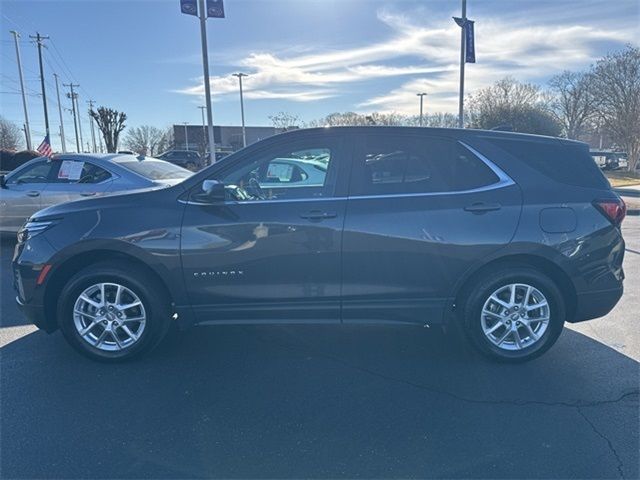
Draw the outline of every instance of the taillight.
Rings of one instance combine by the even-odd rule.
[[[593,202],[594,206],[609,220],[615,225],[620,225],[626,215],[627,208],[625,202],[621,198],[615,199],[597,200]]]

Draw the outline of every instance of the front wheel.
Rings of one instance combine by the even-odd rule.
[[[153,278],[140,269],[114,263],[94,264],[82,270],[71,278],[61,293],[58,308],[58,321],[65,338],[79,352],[95,360],[106,361],[122,361],[130,359],[150,350],[166,335],[170,321],[170,306],[160,293],[162,289]]]
[[[462,313],[465,333],[473,345],[483,354],[495,360],[506,362],[523,362],[536,358],[548,350],[557,340],[562,330],[565,318],[565,304],[562,294],[554,282],[548,277],[535,269],[522,267],[504,269],[487,274],[478,280],[467,292]]]

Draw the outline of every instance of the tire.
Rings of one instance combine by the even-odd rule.
[[[68,343],[80,353],[94,360],[106,362],[122,362],[138,357],[152,350],[165,337],[171,323],[171,305],[164,294],[164,288],[158,281],[140,268],[121,262],[100,262],[85,268],[73,276],[64,287],[59,297],[57,312],[58,324]],[[107,302],[102,302],[103,292]],[[89,331],[83,336],[80,331]],[[117,296],[119,291],[120,295],[119,303]]]
[[[548,350],[557,340],[562,331],[566,315],[565,299],[554,281],[534,268],[528,267],[512,267],[493,271],[478,278],[462,295],[462,325],[465,336],[480,353],[494,360],[509,363],[525,362],[538,357]],[[511,292],[515,289],[515,302],[511,303]],[[547,306],[534,307],[543,305],[546,300]],[[524,304],[528,294],[528,302]]]

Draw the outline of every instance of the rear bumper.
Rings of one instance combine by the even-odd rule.
[[[604,316],[612,310],[621,298],[623,293],[623,288],[621,284],[618,288],[590,292],[577,295],[577,299],[575,313],[572,319],[567,319],[571,323],[575,323],[592,319]]]

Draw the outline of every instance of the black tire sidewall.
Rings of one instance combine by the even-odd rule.
[[[550,278],[534,269],[526,268],[514,268],[494,272],[481,278],[470,292],[465,307],[463,320],[465,333],[473,345],[483,354],[495,360],[514,363],[528,361],[538,357],[548,350],[557,340],[562,331],[566,315],[566,308],[562,293]],[[512,283],[522,283],[530,285],[539,290],[547,299],[550,309],[550,318],[548,327],[541,339],[531,346],[517,351],[508,351],[499,348],[489,341],[482,330],[481,319],[481,313],[485,302],[489,296],[499,288]]]
[[[59,298],[57,315],[59,326],[66,339],[77,351],[94,360],[109,362],[114,362],[130,360],[153,348],[162,338],[168,329],[170,314],[169,306],[162,298],[153,287],[154,283],[144,273],[130,267],[126,269],[122,267],[102,264],[96,264],[81,271],[72,277],[62,291]],[[81,337],[74,324],[73,309],[76,299],[85,289],[94,284],[103,283],[118,283],[130,289],[139,297],[143,304],[147,318],[142,337],[132,346],[120,351],[109,352],[100,350],[90,345]]]

